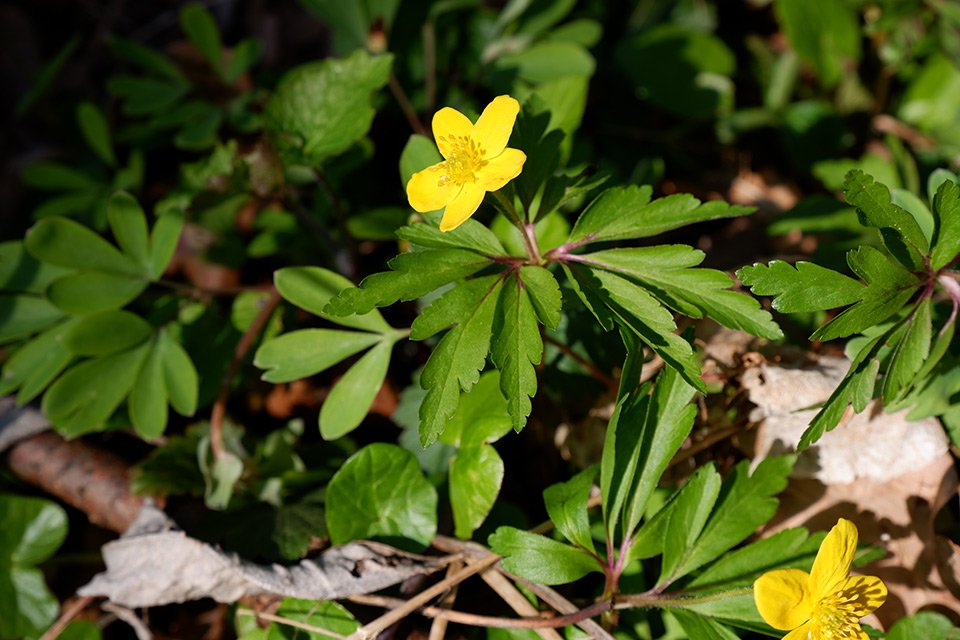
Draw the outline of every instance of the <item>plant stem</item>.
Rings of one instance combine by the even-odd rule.
[[[661,595],[654,592],[647,592],[642,594],[622,595],[618,596],[614,604],[614,609],[622,609],[636,607],[680,607],[717,601],[723,599],[745,595],[752,593],[752,587],[737,589],[699,596],[686,596],[682,594],[671,594]]]
[[[535,235],[535,227],[533,223],[526,223],[520,219],[512,200],[505,194],[499,190],[491,193],[500,205],[502,210],[515,227],[519,230],[530,260],[534,264],[540,264],[543,260],[538,247]]]
[[[422,35],[424,51],[425,85],[425,97],[426,109],[428,113],[433,111],[435,107],[436,91],[436,41],[435,28],[434,24],[431,20],[427,20],[424,24],[422,30]]]
[[[415,133],[430,137],[431,135],[419,118],[408,97],[396,77],[392,72],[389,77],[388,84],[390,90],[401,109],[411,128]]]
[[[593,363],[567,345],[549,335],[544,335],[544,341],[554,346],[564,354],[589,372],[594,378],[600,382],[612,393],[616,393],[618,386],[618,382],[601,370]]]

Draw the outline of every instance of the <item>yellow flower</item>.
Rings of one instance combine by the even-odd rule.
[[[782,640],[869,640],[860,625],[860,618],[880,607],[886,599],[887,588],[879,578],[871,576],[850,576],[849,572],[857,545],[858,533],[856,526],[848,520],[839,519],[821,544],[810,574],[796,569],[773,570],[760,576],[754,583],[755,602],[762,617],[770,626],[780,630],[792,630]]]
[[[441,232],[453,230],[465,221],[478,209],[486,192],[499,190],[508,182],[519,175],[526,158],[522,151],[506,147],[519,109],[519,104],[514,98],[504,95],[496,98],[486,107],[474,126],[465,115],[447,106],[435,114],[432,123],[434,136],[444,160],[413,175],[406,186],[409,203],[417,212],[427,212],[445,208],[440,225]]]

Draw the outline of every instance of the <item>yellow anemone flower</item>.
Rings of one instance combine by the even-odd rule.
[[[486,192],[498,190],[520,173],[527,156],[522,151],[506,147],[519,109],[519,103],[511,96],[503,95],[494,99],[483,111],[475,125],[463,114],[449,107],[439,110],[433,117],[432,126],[435,139],[444,160],[413,175],[406,186],[409,203],[417,212],[427,212],[445,208],[440,225],[441,232],[453,230],[465,221],[478,209]]]
[[[782,640],[869,640],[860,625],[860,618],[880,607],[886,599],[887,588],[879,578],[872,576],[850,576],[849,572],[856,549],[858,534],[856,526],[848,520],[839,519],[821,544],[810,574],[796,569],[773,570],[764,574],[754,582],[755,603],[762,617],[769,625],[779,630],[791,630]]]

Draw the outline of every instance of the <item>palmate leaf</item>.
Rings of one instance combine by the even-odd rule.
[[[697,318],[706,315],[727,327],[741,329],[758,336],[776,340],[783,334],[767,312],[761,309],[759,303],[749,296],[729,290],[733,283],[725,273],[711,269],[693,268],[704,259],[703,252],[684,245],[663,245],[651,247],[616,249],[586,254],[577,258],[595,267],[616,273],[642,285],[662,302],[686,315]]]
[[[487,227],[475,220],[469,219],[452,231],[442,232],[438,226],[440,215],[428,213],[424,215],[428,222],[415,222],[397,230],[397,236],[401,239],[425,248],[436,249],[456,248],[468,250],[489,257],[506,255],[506,251],[502,244],[495,234]]]
[[[864,286],[861,282],[837,272],[809,262],[798,262],[793,265],[780,260],[774,260],[766,265],[760,264],[744,267],[737,271],[737,277],[756,295],[775,296],[771,303],[774,309],[783,313],[806,312],[833,309],[853,304],[862,299]]]

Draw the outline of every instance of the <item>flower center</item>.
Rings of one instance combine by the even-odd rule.
[[[821,600],[813,614],[813,619],[819,630],[819,636],[813,634],[813,638],[825,640],[851,640],[859,637],[859,618],[853,610],[847,606],[842,594],[836,594]]]
[[[447,143],[449,150],[449,154],[445,164],[446,171],[440,178],[437,186],[444,186],[448,181],[458,186],[476,181],[476,172],[486,166],[488,161],[483,158],[484,150],[469,136],[441,136],[438,141]]]

